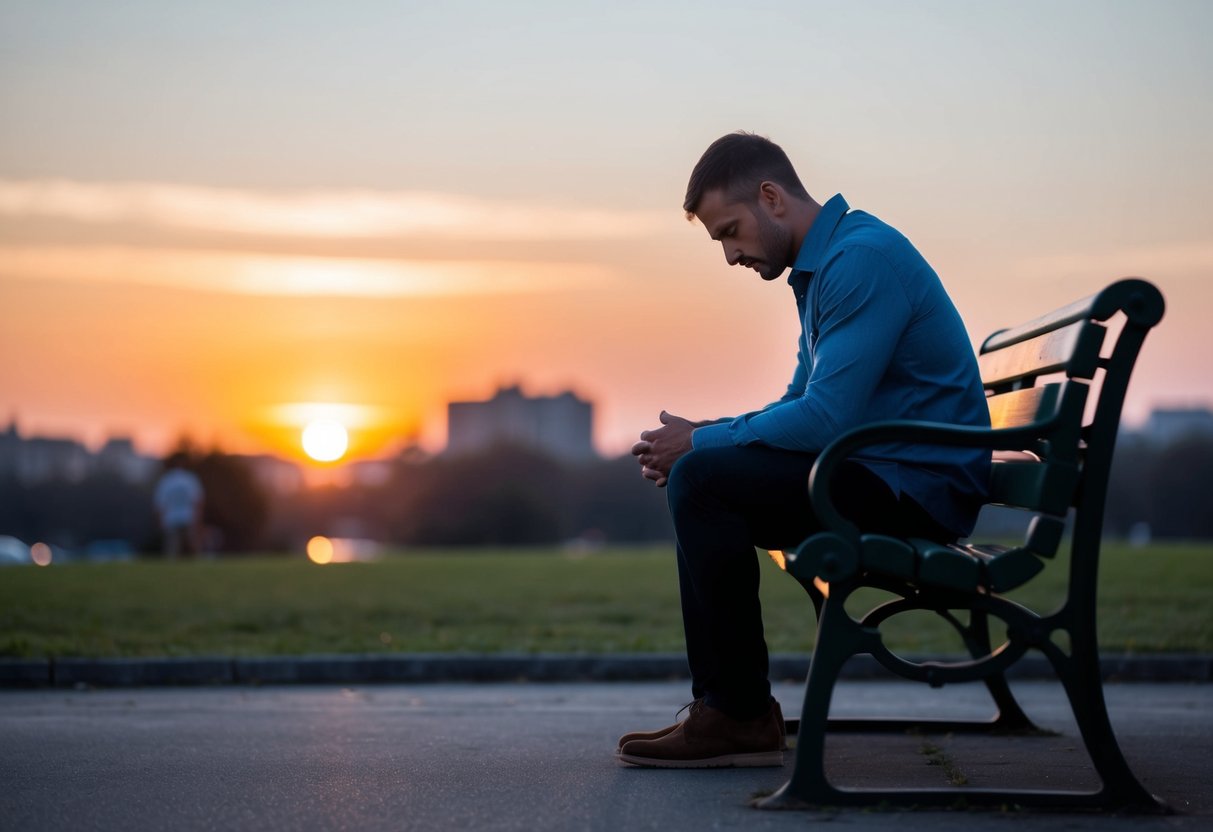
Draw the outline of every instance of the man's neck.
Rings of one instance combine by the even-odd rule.
[[[810,197],[803,200],[797,199],[790,202],[791,209],[790,216],[790,225],[792,233],[793,251],[793,257],[800,250],[813,224],[820,213],[822,206]]]

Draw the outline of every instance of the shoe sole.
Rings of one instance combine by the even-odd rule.
[[[618,759],[622,762],[641,767],[690,769],[696,768],[753,767],[780,767],[784,765],[784,756],[782,751],[723,755],[715,757],[689,760],[648,758],[619,752]]]
[[[784,745],[781,749],[781,751],[790,751],[795,749],[795,743],[796,739],[794,735],[789,735]],[[623,746],[619,745],[615,750],[615,756],[622,756],[622,750]]]

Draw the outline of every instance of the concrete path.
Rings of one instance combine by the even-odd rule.
[[[1106,687],[1114,722],[1130,763],[1146,786],[1182,812],[1176,816],[1148,818],[1006,812],[917,812],[844,810],[825,813],[770,813],[746,808],[751,796],[778,788],[790,769],[655,771],[620,766],[612,756],[618,734],[667,724],[688,694],[682,682],[595,684],[434,684],[339,687],[242,687],[0,692],[0,829],[7,830],[646,830],[793,830],[826,819],[855,830],[890,829],[910,823],[938,830],[1072,829],[1213,829],[1213,684],[1119,684]],[[993,738],[978,746],[972,738],[932,737],[975,786],[997,781],[1019,785],[1094,785],[1055,683],[1018,682],[1015,689],[1038,722],[1063,733],[1059,738]],[[942,768],[928,765],[922,737],[853,735],[829,740],[830,768],[839,783],[936,784]],[[961,717],[987,713],[981,689],[966,685],[937,691],[897,682],[844,682],[836,695],[836,715],[937,714],[943,704]],[[775,690],[790,716],[799,709],[800,686],[782,685]]]

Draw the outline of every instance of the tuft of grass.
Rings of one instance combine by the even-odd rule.
[[[940,747],[928,741],[924,741],[921,748],[921,752],[927,759],[927,765],[941,767],[948,783],[952,786],[961,786],[967,784],[968,778],[959,768],[951,757]]]
[[[312,653],[467,652],[549,652],[590,654],[614,652],[681,652],[684,647],[674,558],[671,547],[609,548],[586,556],[555,550],[433,550],[396,553],[376,562],[316,566],[301,557],[245,557],[203,562],[88,564],[0,569],[0,657],[92,656],[285,655]],[[1213,607],[1205,601],[1213,581],[1213,546],[1153,546],[1143,549],[1107,546],[1101,566],[1100,643],[1105,651],[1213,651]],[[772,652],[809,652],[816,634],[811,606],[800,587],[760,553],[765,630]],[[961,645],[948,628],[929,614],[887,622],[891,646],[908,653],[958,653]],[[1067,564],[1053,563],[1014,597],[1044,611],[1058,602]]]

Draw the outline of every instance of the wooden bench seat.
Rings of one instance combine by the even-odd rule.
[[[824,529],[775,559],[807,590],[816,612],[817,634],[800,720],[788,720],[789,733],[797,733],[795,766],[788,784],[756,805],[765,808],[802,808],[841,804],[948,805],[955,803],[1153,810],[1165,809],[1135,778],[1117,745],[1104,704],[1096,632],[1097,571],[1108,477],[1128,381],[1147,332],[1161,320],[1165,305],[1160,291],[1144,280],[1126,278],[1094,295],[987,338],[980,349],[979,364],[991,416],[990,429],[898,420],[863,426],[841,436],[822,452],[809,477],[809,496]],[[1101,787],[1091,792],[953,788],[930,789],[840,789],[826,778],[823,738],[829,730],[945,730],[1038,731],[1013,697],[1004,673],[1030,649],[1046,655],[1064,688]],[[993,457],[988,503],[1025,512],[1026,530],[1019,543],[966,541],[952,544],[863,533],[838,513],[830,498],[830,482],[839,465],[865,447],[892,442],[938,444],[989,449]],[[933,685],[983,681],[997,711],[989,721],[829,720],[831,693],[845,662],[857,654],[869,654],[895,675]],[[881,625],[900,614],[934,611],[956,629],[966,658],[914,661],[895,654],[884,643]],[[1056,560],[1067,573],[1065,599],[1056,610],[1036,611],[1002,594],[1030,582]],[[857,617],[845,608],[849,597],[862,588],[878,588],[894,596]],[[1003,641],[992,638],[991,618],[1007,625]],[[1068,558],[1056,558],[1068,542]]]

